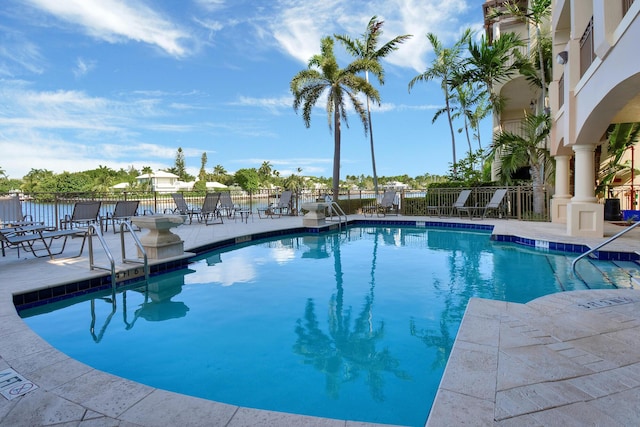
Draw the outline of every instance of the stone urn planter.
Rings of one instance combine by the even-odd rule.
[[[136,216],[131,219],[132,223],[142,229],[149,229],[148,233],[140,237],[140,241],[146,252],[148,259],[159,259],[183,255],[184,251],[183,240],[177,235],[171,232],[171,228],[178,227],[184,223],[186,216],[180,215],[150,215],[146,216]]]

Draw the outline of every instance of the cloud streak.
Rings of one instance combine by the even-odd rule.
[[[185,44],[191,38],[188,33],[179,28],[173,23],[154,10],[139,1],[101,0],[28,0],[31,5],[58,18],[70,24],[80,26],[86,34],[110,43],[121,43],[131,40],[156,46],[171,56],[180,57],[186,56],[189,52]]]

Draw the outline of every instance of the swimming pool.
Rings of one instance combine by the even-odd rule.
[[[489,233],[406,227],[358,227],[342,233],[294,235],[199,256],[188,269],[155,279],[146,287],[119,292],[114,309],[110,294],[92,295],[21,312],[28,325],[58,349],[94,367],[153,386],[237,405],[343,419],[411,425],[424,425],[468,299],[474,296],[521,302],[561,290],[584,289],[583,285],[572,282],[568,269],[571,260],[564,255],[491,242]]]

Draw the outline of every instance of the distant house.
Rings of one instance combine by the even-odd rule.
[[[137,183],[142,184],[149,183],[152,190],[162,193],[170,193],[178,191],[188,191],[193,190],[194,182],[187,183],[180,181],[177,175],[164,171],[159,171],[149,174],[144,174],[136,177]]]
[[[398,181],[392,181],[384,185],[382,185],[382,188],[386,189],[397,190],[405,190],[409,189],[409,185]]]

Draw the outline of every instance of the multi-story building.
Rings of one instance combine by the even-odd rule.
[[[607,150],[607,130],[612,123],[640,123],[640,0],[553,0],[550,24],[554,57],[558,59],[553,68],[553,80],[549,87],[548,99],[552,121],[552,129],[549,145],[551,154],[555,159],[555,191],[551,204],[552,222],[566,223],[568,236],[602,237],[605,217],[603,200],[595,196],[598,165],[596,154]],[[635,209],[636,194],[634,190],[640,181],[632,175],[620,195],[626,208]],[[517,104],[517,109],[522,109],[531,91],[524,87],[520,96],[510,96]],[[505,21],[489,22],[494,33],[497,27],[503,32],[518,23]],[[508,82],[497,90],[517,91],[519,82]],[[485,5],[500,6],[502,1],[486,0]],[[640,165],[634,158],[634,149],[627,154],[633,164]],[[502,116],[503,124],[512,119],[508,113]],[[528,26],[520,21],[520,31]],[[536,98],[534,102],[547,102]]]

